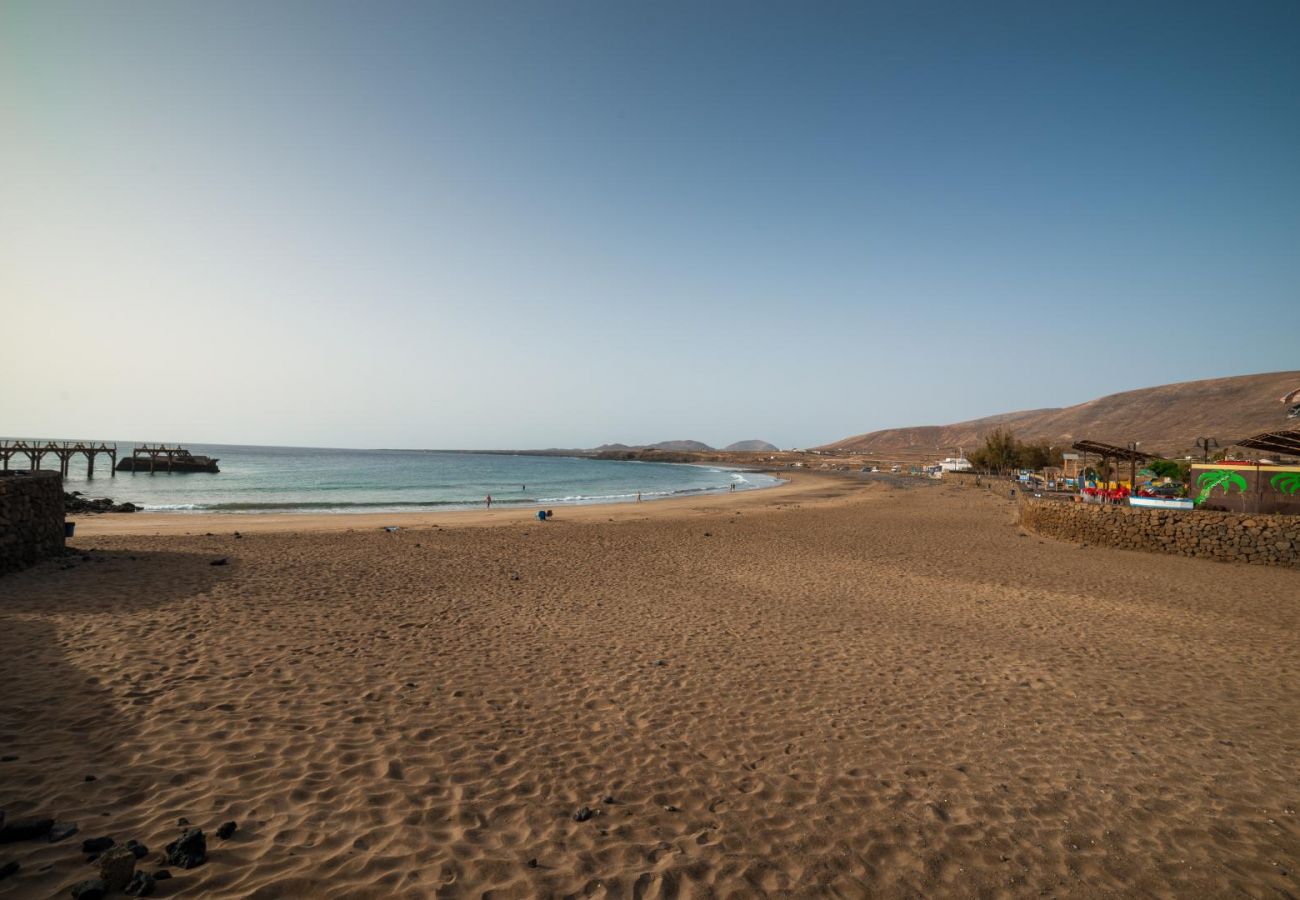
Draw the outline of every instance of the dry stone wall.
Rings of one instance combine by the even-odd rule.
[[[1125,506],[1069,503],[1021,495],[1019,505],[1020,521],[1023,526],[1038,533],[1058,539],[1121,548],[1199,557],[1225,561],[1300,568],[1300,516],[1278,515],[1249,515],[1196,510],[1163,510],[1132,508]]]
[[[3,471],[0,475],[0,574],[24,568],[42,559],[63,554],[64,549],[64,502],[61,476],[56,472],[39,471],[35,472]]]

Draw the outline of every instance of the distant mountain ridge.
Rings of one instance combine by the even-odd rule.
[[[716,448],[702,442],[693,440],[670,440],[651,444],[639,445],[628,445],[620,443],[605,444],[593,449],[589,452],[609,452],[643,450],[653,450],[669,452],[716,452]],[[722,451],[777,451],[779,448],[765,441],[759,440],[746,440],[727,445]]]
[[[1113,394],[1073,406],[1011,412],[947,425],[894,428],[861,434],[825,445],[822,449],[846,449],[864,453],[932,452],[950,455],[959,447],[969,451],[982,443],[986,435],[999,426],[1010,428],[1020,440],[1061,445],[1084,439],[1122,445],[1130,441],[1140,441],[1143,449],[1169,455],[1194,452],[1198,437],[1214,436],[1222,447],[1258,432],[1296,428],[1295,420],[1286,420],[1286,408],[1279,398],[1300,386],[1300,370],[1168,384]]]
[[[702,442],[691,440],[670,440],[649,445],[648,449],[676,452],[708,452],[715,449]]]
[[[732,452],[774,452],[780,449],[767,441],[755,439],[734,442],[722,449],[725,451]]]

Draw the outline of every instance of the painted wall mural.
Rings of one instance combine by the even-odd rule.
[[[1300,472],[1283,472],[1273,476],[1270,480],[1270,483],[1273,488],[1281,493],[1293,495],[1300,491]]]
[[[1200,505],[1212,496],[1214,489],[1221,488],[1225,497],[1231,492],[1231,487],[1236,487],[1239,493],[1247,491],[1248,487],[1247,481],[1238,472],[1220,469],[1204,472],[1197,477],[1196,482],[1200,492],[1195,499],[1195,504]]]
[[[1221,462],[1192,465],[1191,481],[1195,488],[1193,499],[1197,508],[1225,510],[1246,513],[1276,513],[1300,515],[1300,466],[1236,465]]]

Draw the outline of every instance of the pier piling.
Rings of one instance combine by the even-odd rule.
[[[59,460],[59,473],[66,478],[69,473],[71,460],[80,454],[87,459],[87,478],[94,478],[95,458],[102,453],[109,457],[111,465],[111,474],[115,476],[116,445],[103,442],[11,441],[3,439],[0,443],[0,462],[5,472],[11,469],[11,459],[19,455],[27,457],[29,470],[39,470],[46,456],[52,456]]]

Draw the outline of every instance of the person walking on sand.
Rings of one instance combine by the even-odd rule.
[[[485,508],[490,509],[492,502],[492,498],[490,494],[488,494],[485,499]]]
[[[636,498],[636,502],[641,502],[642,498],[641,492],[639,491],[638,490]]]

